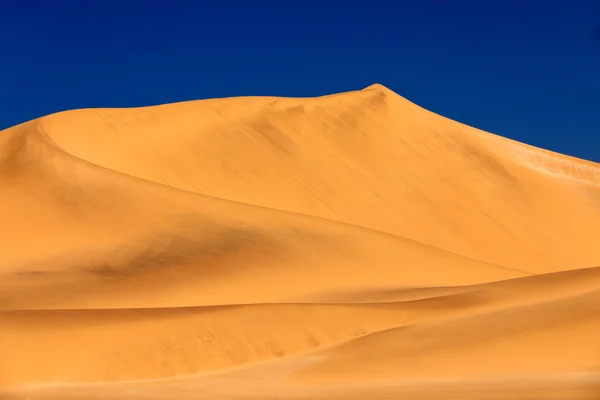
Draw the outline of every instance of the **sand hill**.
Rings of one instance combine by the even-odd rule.
[[[419,107],[379,84],[362,90],[315,98],[245,97],[196,101],[140,108],[74,110],[48,116],[0,131],[0,399],[128,399],[307,398],[311,399],[372,398],[516,398],[596,398],[600,393],[600,318],[600,165],[515,142],[450,120]]]

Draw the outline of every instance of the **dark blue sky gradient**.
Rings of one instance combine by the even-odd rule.
[[[387,2],[281,1],[157,1],[7,0],[0,5],[0,129],[47,114],[71,108],[137,106],[204,98],[249,95],[314,96],[363,88],[377,81],[419,105],[461,122],[527,143],[600,162],[600,0],[565,1],[539,0],[399,0]]]

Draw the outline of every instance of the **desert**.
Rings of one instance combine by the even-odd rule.
[[[0,399],[8,400],[235,399],[596,399],[600,394],[600,164],[524,144],[456,122],[417,105],[379,83],[359,90],[310,98],[254,96],[209,99],[134,108],[94,108],[63,111],[0,131]]]

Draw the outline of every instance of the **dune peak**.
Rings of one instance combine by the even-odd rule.
[[[376,91],[381,92],[387,94],[396,94],[396,93],[387,87],[382,84],[378,83],[374,83],[361,90],[366,91]]]

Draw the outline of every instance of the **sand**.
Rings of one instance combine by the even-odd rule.
[[[547,151],[472,128],[427,111],[377,83],[362,90],[314,98],[244,97],[195,101],[140,108],[72,110],[47,116],[0,131],[0,399],[335,399],[517,399],[596,399],[600,389],[600,164]]]

